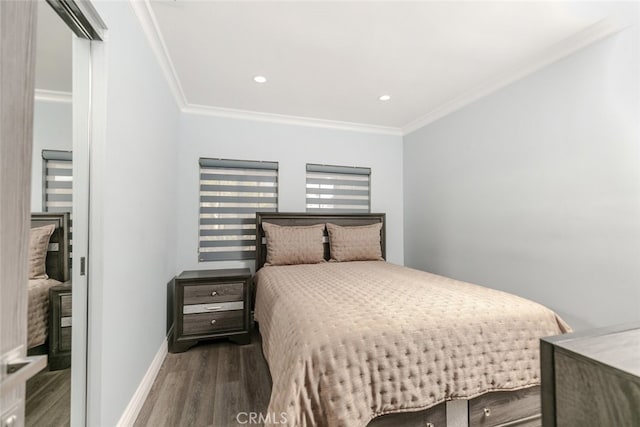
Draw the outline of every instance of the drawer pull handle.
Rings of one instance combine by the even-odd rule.
[[[210,311],[217,310],[218,310],[222,308],[221,306],[209,306],[205,308],[207,309],[205,310],[212,310]]]
[[[426,427],[434,427],[434,424],[429,422],[426,424]]]
[[[214,290],[212,293],[211,291],[211,296],[216,296],[217,294],[216,290],[215,292]]]
[[[216,322],[216,321],[214,318],[213,321],[212,319],[210,323],[212,324],[210,325],[214,325]]]
[[[491,413],[491,412],[489,408],[485,408],[483,409],[484,415],[485,417],[489,417]]]

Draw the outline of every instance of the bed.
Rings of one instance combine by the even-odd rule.
[[[43,354],[48,352],[47,343],[49,335],[48,321],[49,317],[49,288],[70,280],[69,251],[69,213],[31,213],[32,241],[30,247],[30,271],[28,285],[28,329],[27,345],[29,354]],[[53,228],[49,236],[46,232],[40,233],[40,241],[35,243],[34,230],[42,230],[48,227]],[[41,257],[45,261],[41,271],[34,273],[34,263],[39,265]],[[40,250],[36,246],[40,246],[44,249]]]
[[[328,223],[343,226],[377,226],[382,258],[385,254],[385,214],[349,215],[329,215],[258,213],[256,217],[256,289],[255,316],[262,338],[264,356],[268,363],[273,383],[268,413],[285,418],[290,426],[362,427],[367,426],[484,426],[539,425],[539,338],[569,331],[569,327],[552,311],[531,301],[499,291],[388,263],[381,259],[292,265],[265,265],[268,253],[265,224],[288,227]],[[324,236],[321,250],[324,260],[332,258],[328,237]],[[268,240],[277,241],[275,233]]]

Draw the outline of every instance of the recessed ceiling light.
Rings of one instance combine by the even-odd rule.
[[[380,102],[381,101],[387,101],[391,99],[391,96],[386,94],[379,97]]]
[[[267,81],[266,77],[259,75],[258,75],[254,77],[254,81],[258,83],[265,83]]]

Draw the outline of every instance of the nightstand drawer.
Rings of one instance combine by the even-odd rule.
[[[62,352],[70,351],[71,349],[71,342],[72,328],[70,327],[64,327],[60,329],[59,351]]]
[[[72,287],[70,282],[54,286],[49,289],[49,297],[48,352],[48,363],[50,371],[69,368],[71,361],[72,333]]]
[[[237,310],[242,310],[244,307],[244,301],[233,301],[235,302],[217,303],[201,304],[183,305],[183,314],[190,314],[205,313],[226,311]]]
[[[199,314],[191,314],[183,316],[183,333],[186,335],[203,334],[229,330],[240,330],[244,328],[243,317],[244,310],[235,310],[229,311]]]
[[[237,282],[235,283],[231,283],[209,284],[203,285],[185,286],[184,291],[184,304],[202,304],[212,302],[219,302],[242,301],[243,299],[244,282]]]
[[[65,294],[60,296],[60,304],[61,316],[65,317],[66,316],[71,316],[72,312],[72,295],[70,294]]]

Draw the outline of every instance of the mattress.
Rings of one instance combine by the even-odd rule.
[[[268,411],[276,421],[285,418],[289,426],[366,426],[371,419],[383,414],[426,409],[447,400],[472,398],[490,391],[521,389],[540,384],[539,338],[569,331],[570,327],[552,311],[539,304],[507,293],[380,261],[263,267],[256,275],[257,290],[255,312],[263,339],[263,351],[271,372],[273,386]]]
[[[53,279],[33,279],[28,281],[28,348],[32,348],[44,344],[47,338],[48,334],[49,302],[49,288],[62,283]]]

